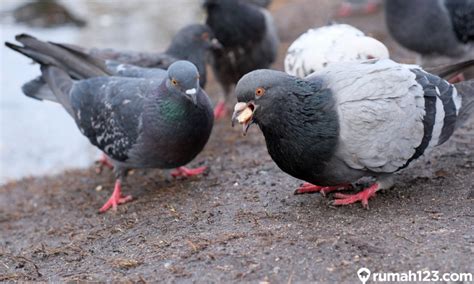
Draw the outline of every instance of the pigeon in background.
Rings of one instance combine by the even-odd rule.
[[[354,195],[336,193],[334,205],[344,205],[361,201],[364,207],[368,207],[368,200],[379,190],[391,187],[393,183],[392,174],[406,167],[430,148],[444,143],[474,110],[474,80],[462,82],[453,85],[415,65],[404,65],[386,59],[363,62],[335,63],[303,79],[274,70],[258,70],[245,75],[235,87],[238,101],[234,109],[233,120],[243,125],[244,134],[252,123],[256,123],[264,134],[269,154],[281,169],[292,176],[310,183],[298,189],[296,193],[318,192],[325,193],[331,191],[351,188],[353,183],[366,176],[376,177],[375,183]]]
[[[15,37],[23,46],[6,42],[8,47],[25,55],[41,65],[42,80],[47,83],[47,89],[41,81],[38,85],[33,80],[23,87],[25,94],[30,97],[49,100],[61,104],[76,123],[81,132],[96,146],[104,152],[112,162],[116,176],[114,192],[110,198],[99,211],[104,212],[132,199],[132,197],[122,195],[121,185],[129,169],[136,168],[177,168],[190,174],[198,174],[204,171],[205,167],[192,170],[181,167],[196,157],[204,147],[210,135],[213,124],[212,108],[208,96],[199,86],[199,74],[196,66],[188,61],[175,61],[166,71],[158,69],[147,69],[123,64],[111,63],[80,52],[63,45],[40,41],[28,35],[23,34]],[[80,79],[73,81],[71,74]]]
[[[346,24],[333,24],[318,28],[310,29],[306,32],[298,37],[289,47],[284,61],[285,72],[291,75],[303,78],[312,73],[320,70],[335,62],[361,61],[369,59],[385,59],[389,58],[389,54],[388,50],[383,43],[371,37],[367,36],[361,31],[356,28]]]
[[[96,48],[86,49],[78,47],[79,51],[84,52],[99,58],[109,60],[113,60],[121,63],[125,63],[141,67],[166,69],[174,62],[180,60],[186,60],[191,62],[198,68],[200,76],[200,85],[204,89],[207,81],[206,63],[211,50],[218,49],[222,47],[214,35],[212,31],[207,25],[197,24],[193,24],[185,27],[177,32],[168,48],[162,53],[143,52],[127,51],[121,51],[113,49],[102,49]]]
[[[213,54],[211,64],[218,80],[222,86],[226,97],[228,96],[232,88],[242,76],[251,71],[263,68],[268,68],[276,59],[279,40],[273,18],[267,10],[243,0],[205,0],[203,5],[207,13],[206,24],[210,26],[219,42],[222,44],[223,48],[218,50],[213,50]],[[215,115],[217,119],[226,114],[225,101],[220,101],[215,109]]]
[[[474,1],[470,0],[412,0],[408,1],[404,0],[387,0],[385,4],[386,22],[390,33],[402,46],[420,54],[421,57],[418,63],[425,67],[431,67],[459,62],[474,58]],[[474,67],[464,72],[464,77],[469,79],[474,77]],[[461,80],[463,76],[458,76],[453,82]]]

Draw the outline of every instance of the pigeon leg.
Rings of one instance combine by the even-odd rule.
[[[96,173],[99,174],[101,173],[104,167],[106,167],[110,169],[112,169],[114,168],[113,164],[109,161],[108,157],[103,153],[102,152],[101,158],[97,161],[96,162]]]
[[[377,12],[379,8],[379,4],[376,2],[372,1],[368,1],[364,4],[360,5],[353,4],[348,1],[344,1],[339,7],[336,13],[336,17],[340,18],[353,16],[357,14],[365,15],[366,14],[372,14]]]
[[[377,182],[375,183],[369,187],[355,194],[345,194],[337,193],[333,196],[337,199],[333,201],[333,205],[346,205],[361,201],[362,204],[364,208],[368,209],[368,199],[376,195],[375,194],[380,188],[380,186]]]
[[[227,109],[225,103],[226,102],[222,100],[218,102],[214,109],[214,116],[216,120],[224,118],[227,114]]]
[[[377,12],[379,8],[379,7],[378,3],[369,1],[366,5],[364,5],[363,9],[363,13],[368,14],[372,14]]]
[[[117,179],[115,183],[114,191],[108,201],[99,209],[99,213],[103,213],[110,209],[112,207],[113,210],[116,210],[118,205],[121,204],[125,203],[132,200],[133,199],[131,195],[123,196],[121,190],[121,183],[120,179]]]
[[[466,79],[463,73],[458,73],[458,74],[452,77],[447,81],[452,84],[453,84],[461,82],[466,80]]]
[[[171,174],[174,177],[181,177],[179,176],[186,177],[190,177],[198,175],[203,173],[207,168],[207,166],[202,166],[194,169],[190,169],[185,167],[179,167],[172,171]]]
[[[338,9],[336,13],[336,17],[348,17],[352,15],[353,13],[353,8],[351,4],[346,2],[343,2]]]
[[[348,184],[343,184],[335,186],[322,186],[314,185],[310,183],[304,183],[304,184],[297,189],[296,189],[294,193],[295,195],[304,194],[317,193],[317,192],[321,193],[321,195],[325,196],[328,192],[340,190],[344,190],[352,188],[352,185]]]

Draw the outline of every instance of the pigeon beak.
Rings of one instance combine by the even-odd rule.
[[[218,38],[213,38],[211,41],[211,45],[212,49],[217,50],[223,49],[223,45],[216,39]]]
[[[242,127],[243,135],[245,136],[250,126],[254,122],[253,117],[254,111],[256,107],[252,102],[246,103],[240,102],[235,105],[234,110],[232,117],[232,127],[234,126],[235,122],[237,122],[242,125],[243,129]]]
[[[193,89],[189,89],[185,91],[185,93],[189,100],[190,99],[193,103],[193,104],[197,105],[197,88],[191,88]]]

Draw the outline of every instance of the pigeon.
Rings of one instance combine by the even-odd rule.
[[[310,29],[295,40],[288,49],[284,62],[285,72],[291,75],[303,78],[315,71],[319,70],[334,62],[353,61],[361,61],[374,58],[381,59],[389,58],[389,54],[388,50],[383,43],[371,37],[367,36],[360,30],[347,24],[333,24],[317,28]]]
[[[207,13],[206,23],[213,31],[218,41],[222,44],[223,48],[212,51],[211,64],[217,79],[223,87],[225,98],[230,93],[231,89],[244,74],[257,69],[267,68],[275,61],[277,54],[277,49],[279,41],[275,25],[269,11],[263,8],[243,0],[205,0],[203,5]],[[226,114],[225,103],[222,99],[217,105],[215,109],[215,114],[216,118],[221,118]]]
[[[364,207],[368,207],[368,201],[377,191],[391,187],[393,183],[392,174],[407,167],[411,162],[433,147],[444,143],[474,110],[474,80],[452,84],[423,70],[420,66],[399,64],[389,59],[381,59],[364,62],[347,62],[335,63],[302,79],[279,71],[269,70],[258,70],[245,75],[238,83],[235,91],[239,102],[235,105],[232,121],[242,124],[244,135],[251,124],[256,123],[263,133],[270,156],[284,172],[309,183],[298,189],[295,193],[318,192],[325,193],[336,190],[351,189],[354,182],[366,177],[375,178],[375,183],[353,195],[339,193],[335,195],[334,205],[344,205],[361,201]]]
[[[88,49],[70,45],[69,47],[79,49],[77,50],[102,59],[125,63],[141,67],[166,69],[174,62],[180,60],[187,60],[193,63],[198,68],[200,76],[200,85],[204,89],[207,81],[206,63],[208,59],[209,52],[214,49],[220,49],[222,46],[214,36],[213,32],[207,25],[199,24],[191,24],[183,28],[177,32],[168,48],[162,53],[139,52],[131,51],[120,51],[109,48],[104,49],[94,48]]]
[[[113,165],[116,178],[113,194],[99,211],[104,212],[111,208],[116,209],[117,205],[130,201],[133,197],[122,195],[121,187],[128,170],[135,168],[155,168],[168,169],[175,168],[187,174],[198,174],[204,172],[205,166],[194,170],[182,167],[198,155],[207,142],[213,126],[213,115],[210,100],[199,84],[199,73],[195,65],[188,61],[177,61],[171,64],[167,70],[142,68],[130,65],[108,62],[60,44],[43,42],[29,35],[23,34],[15,37],[23,46],[6,42],[7,46],[31,58],[41,66],[42,80],[46,85],[32,81],[23,86],[23,92],[28,96],[42,100],[49,100],[60,104],[74,120],[81,133],[88,138],[90,142],[105,153]],[[80,79],[73,80],[71,74]]]
[[[470,0],[413,0],[409,1],[401,0],[387,0],[385,4],[386,22],[388,29],[390,33],[396,41],[406,48],[416,52],[420,55],[418,63],[425,67],[431,67],[458,62],[474,58],[474,1]],[[474,67],[464,73],[465,78],[474,78]],[[462,75],[458,79],[462,79]]]

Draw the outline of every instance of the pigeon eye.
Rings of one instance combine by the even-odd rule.
[[[209,40],[209,33],[208,32],[204,32],[201,36],[202,40],[207,41]]]
[[[176,85],[174,86],[178,85],[178,81],[176,79],[172,79],[172,81],[171,81],[173,85]]]
[[[264,95],[265,91],[265,89],[263,88],[257,88],[255,92],[255,95],[258,97],[260,97]]]

